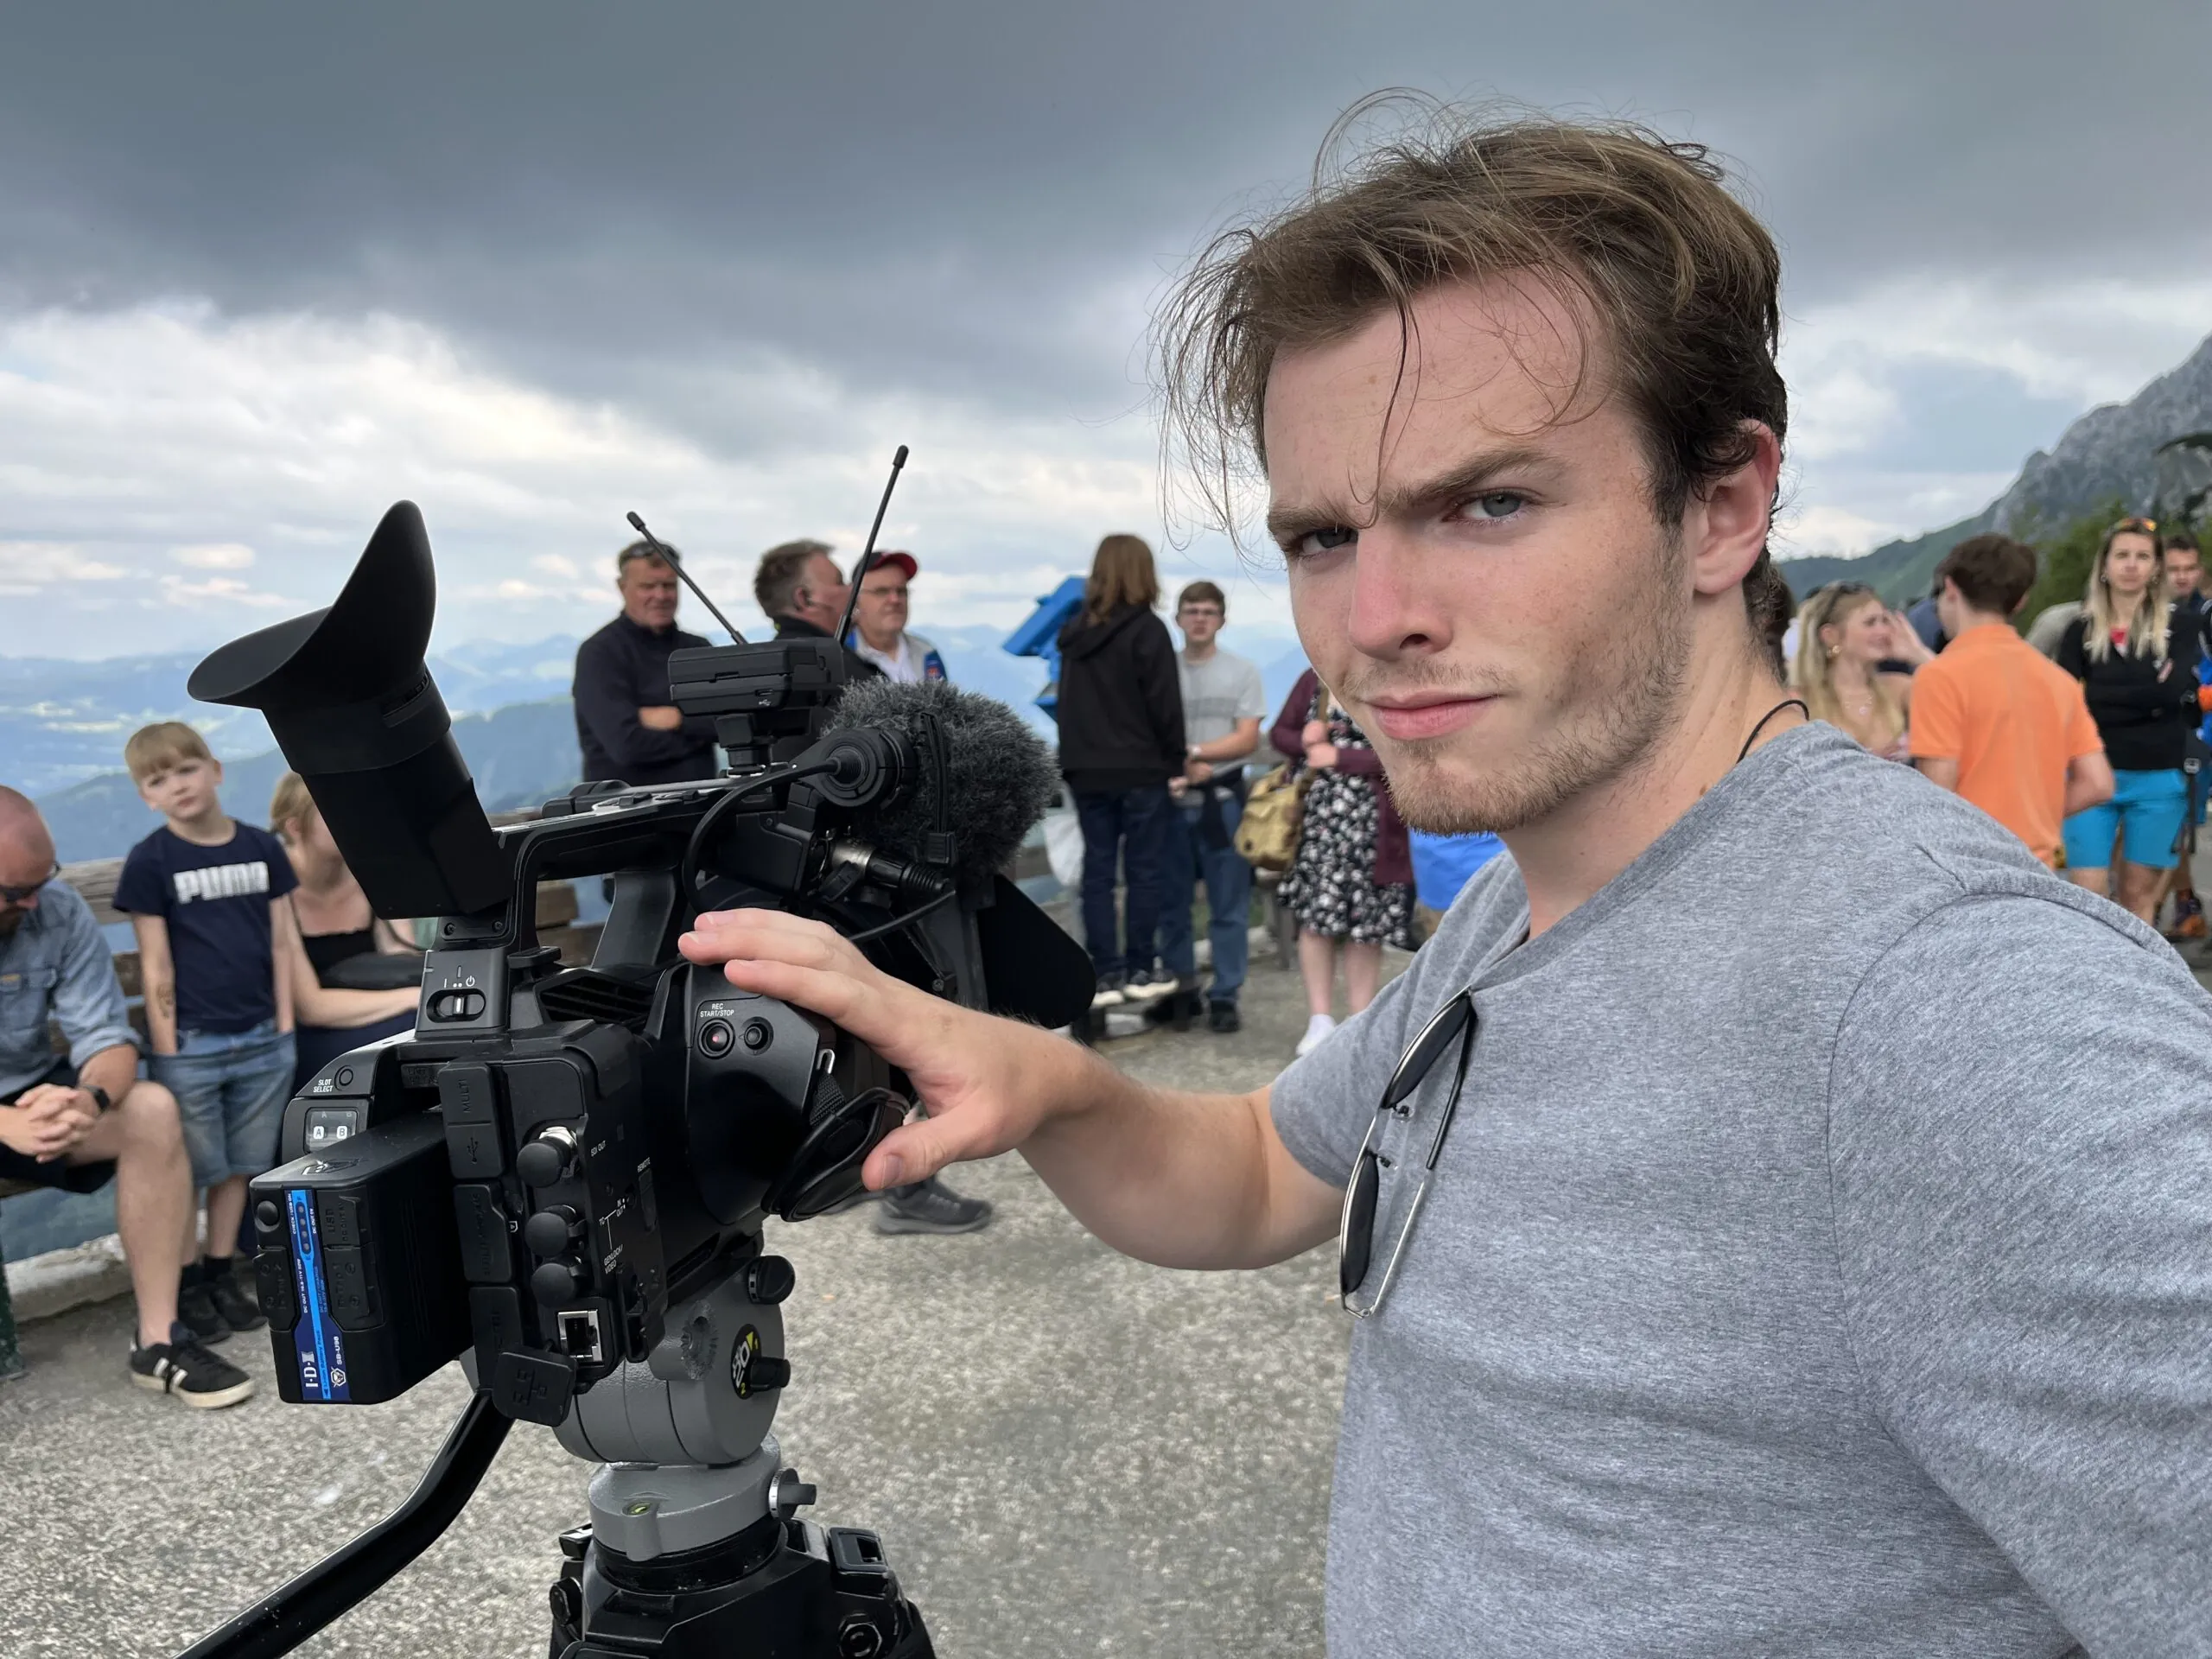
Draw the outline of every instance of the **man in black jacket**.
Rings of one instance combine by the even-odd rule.
[[[636,786],[700,780],[714,778],[717,767],[712,718],[686,717],[671,702],[667,661],[672,651],[709,643],[674,626],[680,586],[676,572],[645,542],[626,545],[617,556],[618,588],[624,612],[580,645],[572,692],[586,782],[616,779]]]
[[[760,610],[774,622],[776,639],[829,639],[842,618],[849,591],[825,543],[803,538],[780,544],[763,554],[756,571],[753,593]],[[934,1178],[884,1190],[874,1224],[877,1232],[957,1234],[978,1230],[989,1224],[994,1208],[987,1200],[963,1198]],[[882,669],[861,658],[848,645],[843,647],[849,683],[883,677]]]
[[[826,543],[802,538],[778,545],[761,556],[754,582],[756,602],[774,624],[776,639],[830,638],[842,617],[849,593]],[[848,643],[844,647],[849,683],[882,677],[882,671],[854,651]]]

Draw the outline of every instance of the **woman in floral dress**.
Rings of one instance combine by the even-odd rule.
[[[1279,887],[1278,900],[1298,921],[1300,959],[1309,1003],[1309,1026],[1296,1051],[1302,1057],[1334,1031],[1333,988],[1338,961],[1343,962],[1350,1012],[1355,1015],[1371,1003],[1380,986],[1382,947],[1413,948],[1414,892],[1408,837],[1384,786],[1380,759],[1362,731],[1322,692],[1314,671],[1307,670],[1294,689],[1271,734],[1275,748],[1311,769],[1298,850]]]

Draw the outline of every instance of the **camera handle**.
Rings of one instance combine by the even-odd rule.
[[[183,1651],[177,1659],[270,1659],[290,1651],[373,1593],[416,1558],[450,1526],[480,1484],[508,1433],[512,1421],[494,1408],[489,1393],[474,1394],[414,1491],[390,1516]]]

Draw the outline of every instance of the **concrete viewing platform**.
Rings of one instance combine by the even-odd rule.
[[[946,1659],[1056,1656],[1319,1656],[1325,1521],[1351,1323],[1335,1305],[1332,1248],[1257,1274],[1202,1274],[1153,1268],[1117,1255],[1079,1228],[1016,1156],[955,1170],[950,1182],[999,1206],[990,1229],[957,1238],[877,1236],[869,1208],[790,1227],[771,1223],[770,1246],[794,1261],[800,1284],[785,1310],[794,1377],[775,1422],[787,1459],[821,1489],[814,1519],[874,1528]],[[9,1502],[0,1546],[10,1659],[168,1656],[385,1516],[410,1491],[466,1398],[457,1365],[391,1404],[359,1409],[289,1407],[277,1400],[265,1332],[233,1336],[221,1350],[257,1379],[257,1397],[232,1410],[197,1413],[132,1387],[124,1370],[132,1306],[126,1296],[26,1323],[21,1338],[29,1376],[0,1389],[0,1466]],[[548,1430],[521,1425],[452,1530],[388,1588],[302,1650],[316,1655],[542,1656],[556,1533],[583,1520],[588,1466],[563,1452]],[[1152,1033],[1109,1043],[1103,1052],[1133,1075],[1198,1089],[1251,1090],[1285,1065],[1306,1020],[1298,978],[1256,952],[1240,1034]]]

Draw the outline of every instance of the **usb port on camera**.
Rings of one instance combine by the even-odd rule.
[[[600,1325],[596,1313],[591,1309],[566,1310],[558,1314],[558,1326],[563,1347],[569,1355],[581,1363],[594,1363],[601,1360],[603,1352]]]

